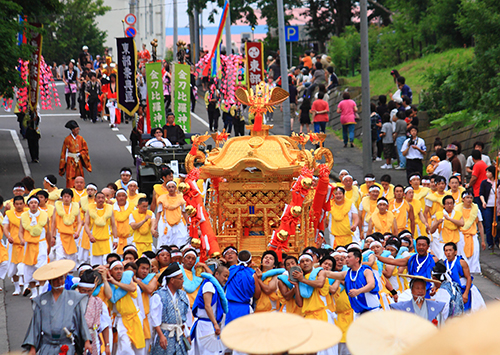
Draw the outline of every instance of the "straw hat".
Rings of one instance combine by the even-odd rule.
[[[231,322],[222,330],[221,339],[224,345],[230,349],[249,354],[280,354],[297,347],[305,342],[312,336],[313,331],[308,323],[304,322],[304,319],[297,315],[278,312],[264,312],[262,313],[256,313],[239,318]]]
[[[439,280],[431,279],[418,275],[417,275],[402,274],[398,276],[404,277],[415,280],[421,280],[427,282],[435,283],[440,285],[441,283]]]
[[[33,278],[38,281],[43,281],[52,280],[60,277],[70,272],[74,269],[76,265],[74,261],[70,260],[58,260],[45,265],[36,270],[33,274]]]
[[[426,354],[424,355],[463,355],[468,354],[495,355],[499,354],[498,341],[498,320],[500,317],[500,305],[497,301],[489,304],[487,309],[483,309],[475,313],[458,317],[446,322],[445,324],[438,332],[427,339],[423,339],[409,350],[406,355]]]
[[[289,354],[313,354],[326,349],[330,348],[340,342],[342,335],[342,331],[335,325],[323,321],[312,319],[303,319],[305,323],[307,323],[311,326],[312,334],[310,338],[304,343],[288,351]]]
[[[368,312],[363,315],[352,324],[348,330],[346,338],[346,342],[349,349],[353,355],[400,355],[404,354],[416,344],[434,334],[437,333],[437,329],[431,322],[412,313],[391,310],[391,311]],[[423,354],[430,355],[424,352],[419,352],[419,355]]]

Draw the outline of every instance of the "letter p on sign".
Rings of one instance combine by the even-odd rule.
[[[299,40],[299,27],[297,26],[285,26],[285,30],[286,40],[288,42],[298,42]]]

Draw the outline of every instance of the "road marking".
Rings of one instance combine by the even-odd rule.
[[[127,147],[126,145],[126,149],[130,152],[128,153],[132,153],[131,146],[129,145]]]
[[[116,127],[114,127],[113,126],[112,131],[118,131],[120,130]]]
[[[208,127],[209,127],[209,124],[204,120],[196,114],[193,112],[191,112],[191,115],[205,126]]]
[[[118,139],[123,142],[126,142],[127,140],[127,138],[122,134],[117,134]]]
[[[79,113],[75,113],[57,114],[53,114],[49,112],[51,111],[43,111],[40,113],[40,117],[43,118],[43,116],[80,116],[80,114]],[[0,117],[17,117],[16,115],[10,114],[0,114]]]
[[[19,139],[19,137],[16,131],[15,130],[7,129],[0,129],[0,130],[5,131],[9,131],[11,134],[14,143],[17,149],[23,168],[25,176],[31,176],[31,172],[27,161],[25,152],[23,147]]]

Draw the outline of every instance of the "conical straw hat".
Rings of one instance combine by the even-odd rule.
[[[323,321],[312,319],[304,319],[304,321],[310,325],[312,329],[312,335],[306,342],[288,351],[289,354],[313,354],[323,350],[326,350],[339,343],[342,337],[342,331],[335,325]]]
[[[230,349],[249,354],[281,354],[306,342],[311,336],[313,331],[311,326],[300,316],[286,313],[276,312],[265,312],[261,313],[256,313],[239,318],[229,323],[223,330],[221,334],[221,339],[224,345]]]
[[[72,271],[75,267],[75,262],[71,260],[58,260],[45,265],[36,270],[33,274],[33,278],[38,281],[43,281],[52,280],[64,275]]]
[[[406,355],[407,351],[422,340],[438,332],[437,327],[429,321],[414,314],[401,311],[392,310],[390,311],[378,311],[365,313],[356,320],[353,323],[348,330],[346,340],[347,345],[352,355]],[[430,355],[423,352],[418,354]]]

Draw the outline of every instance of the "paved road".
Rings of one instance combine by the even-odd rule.
[[[85,176],[87,182],[94,182],[100,187],[116,180],[119,176],[120,168],[126,166],[132,167],[132,160],[130,155],[128,138],[130,131],[130,125],[123,124],[116,130],[111,130],[106,123],[93,124],[80,120],[76,111],[67,111],[61,107],[55,110],[42,112],[40,151],[40,164],[23,163],[23,159],[30,161],[26,141],[20,140],[17,135],[18,125],[14,115],[0,112],[0,141],[2,145],[0,152],[0,195],[10,199],[13,184],[26,175],[31,175],[35,180],[38,186],[42,185],[43,176],[47,174],[53,174],[57,177],[60,151],[63,140],[69,132],[64,126],[65,122],[70,119],[74,119],[79,122],[81,129],[81,135],[86,139],[88,144],[94,172]],[[31,306],[28,298],[11,296],[13,289],[12,283],[7,279],[4,286],[0,280],[0,284],[5,289],[0,294],[0,352],[19,350],[31,317]],[[492,301],[500,298],[500,287],[487,279],[477,275],[475,282],[487,301]],[[199,100],[196,111],[198,118],[192,119],[192,131],[203,133],[209,128],[206,122],[206,113],[203,102]],[[279,110],[275,115],[275,123],[276,127],[273,133],[278,134],[282,132],[282,119]],[[58,186],[64,186],[64,179],[58,177]],[[63,98],[62,86],[58,86],[60,98]]]

